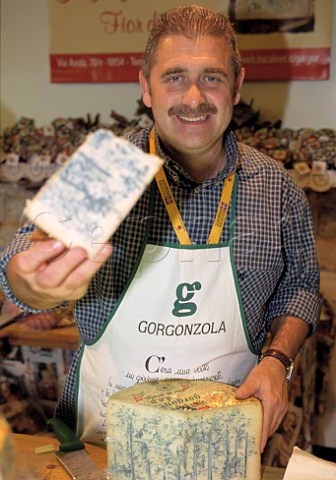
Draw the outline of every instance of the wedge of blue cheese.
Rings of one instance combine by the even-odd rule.
[[[54,173],[38,192],[32,200],[28,200],[24,213],[40,230],[48,235],[61,241],[67,247],[79,246],[85,249],[90,257],[94,257],[99,250],[110,238],[138,200],[161,166],[163,161],[156,156],[148,154],[126,140],[116,136],[110,130],[100,129],[88,135],[82,144],[61,168]]]
[[[109,398],[106,417],[108,468],[112,480],[196,480],[261,480],[261,468],[260,445],[262,419],[262,410],[260,402],[254,398],[242,401],[235,399],[235,388],[222,383],[203,380],[160,380],[138,384],[116,393]]]

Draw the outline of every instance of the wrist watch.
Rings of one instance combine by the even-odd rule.
[[[288,383],[291,379],[291,378],[294,366],[294,360],[289,357],[284,353],[278,349],[270,348],[259,356],[259,361],[258,363],[264,358],[268,356],[272,357],[278,360],[285,366],[286,370],[286,376]]]

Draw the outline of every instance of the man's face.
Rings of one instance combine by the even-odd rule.
[[[157,53],[157,60],[153,67],[150,77],[149,84],[140,72],[140,80],[145,105],[152,108],[158,133],[161,139],[172,152],[188,155],[213,153],[222,148],[222,137],[231,120],[234,105],[239,101],[244,72],[242,71],[235,84],[230,51],[224,39],[215,37],[203,36],[195,40],[191,40],[181,35],[172,35],[164,37],[160,42]]]

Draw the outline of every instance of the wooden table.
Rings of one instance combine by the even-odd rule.
[[[25,480],[29,479],[40,480],[70,480],[70,477],[61,465],[53,452],[39,455],[35,453],[35,448],[52,444],[58,449],[59,442],[55,439],[51,437],[41,436],[34,436],[18,434],[13,434],[15,457],[16,458],[17,480]],[[106,450],[102,447],[87,445],[86,448],[92,459],[102,471],[106,468]]]
[[[65,471],[56,458],[54,452],[38,455],[35,452],[35,448],[51,444],[58,448],[58,441],[52,437],[23,435],[19,434],[13,434],[17,473],[17,480],[26,480],[29,478],[34,478],[34,480],[69,480],[70,476]],[[102,471],[106,468],[106,450],[102,447],[87,445],[86,448],[92,459]],[[284,470],[271,467],[265,467],[263,470],[262,480],[282,480],[284,475]]]

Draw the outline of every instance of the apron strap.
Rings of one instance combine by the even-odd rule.
[[[176,203],[163,167],[161,167],[155,178],[159,190],[170,220],[180,244],[191,245],[191,241]],[[225,180],[223,186],[221,197],[218,207],[214,223],[208,239],[208,244],[218,244],[223,230],[227,215],[228,209],[231,199],[234,183],[235,173],[231,173]],[[152,129],[150,136],[150,153],[156,155],[156,152],[154,136],[154,129]]]

